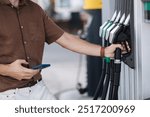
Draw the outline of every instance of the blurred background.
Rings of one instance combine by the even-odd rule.
[[[43,78],[51,93],[58,99],[91,99],[93,96],[95,92],[98,81],[100,76],[101,68],[101,59],[99,58],[88,56],[77,54],[65,49],[54,43],[50,45],[45,44],[43,63],[50,63],[51,67],[43,70],[42,72]],[[101,41],[98,36],[98,29],[101,24],[101,12],[102,4],[101,0],[45,0],[31,0],[33,1],[40,5],[46,12],[53,21],[58,25],[65,31],[80,37],[81,38],[90,42],[98,44],[101,44]],[[89,31],[93,33],[90,34]],[[89,39],[92,38],[92,40]]]

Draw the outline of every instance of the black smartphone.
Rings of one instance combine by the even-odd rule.
[[[37,69],[41,70],[45,68],[50,67],[50,64],[42,64],[38,65],[31,68],[35,70]]]

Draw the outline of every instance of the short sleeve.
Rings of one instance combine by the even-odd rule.
[[[54,23],[54,20],[53,22],[51,18],[47,16],[47,15],[43,10],[43,18],[45,31],[45,35],[46,37],[45,41],[49,44],[56,41],[58,39],[64,34],[64,31],[58,26]]]

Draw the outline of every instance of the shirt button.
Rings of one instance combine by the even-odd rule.
[[[21,30],[22,29],[25,27],[21,26]]]
[[[27,59],[30,60],[30,57],[28,55]]]
[[[24,44],[27,44],[26,40],[25,42],[24,40]]]

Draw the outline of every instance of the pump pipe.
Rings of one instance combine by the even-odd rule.
[[[102,97],[101,100],[105,100],[106,98],[107,93],[109,84],[110,76],[110,58],[107,57],[105,58],[106,62],[106,68],[105,79],[104,88],[102,93]]]

